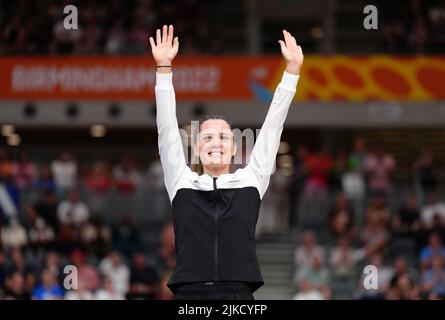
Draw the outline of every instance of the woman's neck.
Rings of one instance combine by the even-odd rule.
[[[226,174],[230,173],[230,167],[228,166],[224,166],[226,167],[216,168],[204,168],[203,172],[213,177],[217,177],[223,174]]]

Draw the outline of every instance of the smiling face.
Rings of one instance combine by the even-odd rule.
[[[230,125],[224,119],[208,119],[201,123],[199,133],[197,144],[194,147],[195,154],[198,154],[201,163],[205,172],[207,171],[224,170],[228,171],[232,158],[236,152],[236,145]]]

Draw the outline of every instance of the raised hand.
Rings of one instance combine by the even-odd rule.
[[[151,45],[152,54],[157,66],[170,66],[173,60],[178,52],[179,44],[178,37],[174,37],[174,29],[172,25],[168,27],[164,24],[161,37],[161,30],[157,28],[156,35],[156,44],[152,36],[149,39]]]
[[[279,39],[279,43],[281,47],[281,51],[283,56],[287,63],[286,71],[293,74],[299,74],[304,58],[302,48],[298,46],[295,39],[290,33],[283,29],[284,41]]]

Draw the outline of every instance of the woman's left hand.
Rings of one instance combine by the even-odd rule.
[[[281,47],[281,51],[283,56],[287,63],[286,72],[297,75],[299,75],[301,67],[303,63],[304,58],[302,48],[298,46],[295,39],[290,33],[283,29],[284,41],[279,39],[279,43]]]

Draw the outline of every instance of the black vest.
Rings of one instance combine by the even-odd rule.
[[[263,281],[255,248],[255,231],[261,200],[257,188],[250,186],[238,188],[219,189],[217,184],[218,179],[213,177],[213,187],[212,191],[206,191],[184,188],[178,190],[172,202],[172,210],[175,234],[176,254],[176,268],[167,286],[174,292],[178,284],[194,282],[223,281],[240,281],[247,282],[253,292],[263,285]]]

